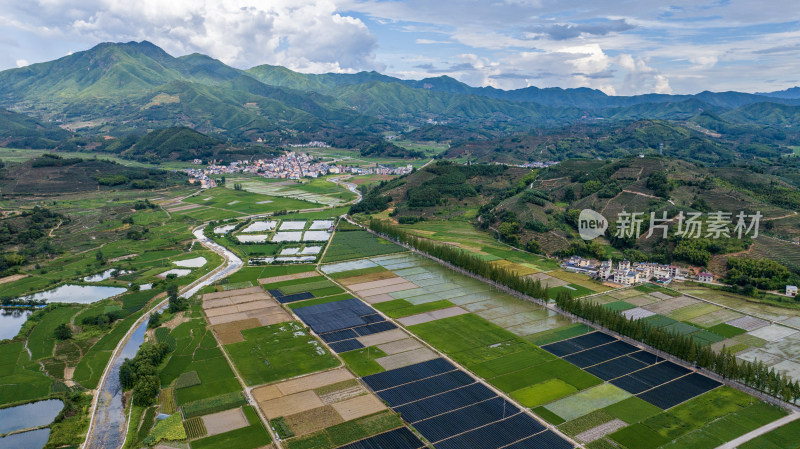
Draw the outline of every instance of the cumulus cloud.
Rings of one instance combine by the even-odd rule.
[[[19,59],[17,60],[16,61],[16,66],[19,68],[24,67],[29,65],[29,63],[27,60],[23,59]]]
[[[668,79],[664,76],[659,74],[657,70],[649,66],[646,61],[641,58],[635,58],[627,53],[617,58],[617,62],[623,69],[627,71],[621,93],[626,94],[633,94],[641,92],[652,92],[656,93],[667,94],[672,92]]]
[[[20,7],[30,11],[46,11],[41,19],[49,30],[56,30],[66,36],[78,36],[96,41],[149,40],[173,53],[201,52],[238,67],[248,67],[263,63],[278,64],[302,71],[348,71],[383,68],[375,59],[376,40],[365,24],[359,19],[341,13],[331,0],[234,0],[224,1],[202,0],[140,0],[135,2],[123,0],[89,0],[78,5],[68,0],[36,0]]]

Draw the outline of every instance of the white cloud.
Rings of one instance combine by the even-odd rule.
[[[420,39],[417,39],[414,41],[418,44],[449,44],[453,43],[451,41],[443,40]]]
[[[24,67],[29,65],[29,63],[27,60],[23,59],[19,59],[17,60],[16,61],[16,66],[19,68]]]
[[[47,22],[47,30],[56,29],[62,34],[95,41],[149,40],[175,54],[202,52],[234,66],[247,67],[264,63],[284,65],[300,71],[348,71],[383,68],[375,60],[376,39],[360,19],[340,14],[332,0],[230,0],[224,1],[198,0],[96,0],[82,3],[78,6],[70,0],[39,0],[31,2],[34,10],[47,11],[42,19]]]

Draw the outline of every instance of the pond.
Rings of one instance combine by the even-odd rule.
[[[30,403],[8,408],[0,409],[0,434],[32,428],[50,424],[60,412],[63,407],[63,401],[53,399]]]
[[[0,309],[0,340],[7,339],[11,339],[15,337],[27,319],[34,311],[31,310],[12,308],[10,309]]]
[[[50,429],[47,428],[16,434],[0,438],[0,449],[38,449],[43,448],[49,438]]]
[[[83,280],[86,282],[98,282],[106,280],[116,276],[124,275],[130,273],[127,271],[122,271],[115,269],[109,269],[105,271],[97,274],[84,277]]]
[[[124,293],[127,289],[119,287],[97,286],[71,285],[62,285],[62,286],[43,292],[32,294],[18,299],[23,301],[34,300],[44,300],[48,303],[74,303],[87,304],[92,303]]]

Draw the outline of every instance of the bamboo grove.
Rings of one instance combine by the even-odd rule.
[[[788,402],[800,400],[800,383],[795,381],[767,366],[761,361],[752,362],[739,360],[724,347],[721,352],[715,352],[707,345],[701,344],[691,337],[650,325],[641,319],[631,320],[619,312],[590,301],[575,299],[568,291],[559,291],[555,299],[556,304],[562,310],[595,323],[605,328],[641,342],[718,374],[724,378],[733,380]],[[413,235],[384,221],[371,220],[369,224],[370,229],[458,267],[529,296],[547,301],[549,297],[548,289],[538,281],[520,277],[512,271],[498,267],[478,257],[458,248],[433,242]]]

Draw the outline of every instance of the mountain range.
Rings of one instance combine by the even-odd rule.
[[[151,42],[103,43],[90,49],[47,62],[0,72],[0,107],[29,116],[28,138],[39,137],[36,131],[47,131],[51,141],[55,127],[83,136],[144,136],[148,131],[181,126],[235,144],[263,143],[278,145],[321,139],[341,145],[363,148],[381,140],[383,134],[439,124],[493,137],[582,124],[605,124],[655,119],[688,122],[704,131],[774,128],[793,131],[800,126],[800,87],[773,93],[704,92],[694,95],[664,95],[610,96],[596,89],[527,88],[514,90],[470,86],[447,76],[407,81],[372,71],[349,74],[303,74],[279,66],[261,65],[245,70],[229,67],[220,61],[201,54],[173,57]],[[10,120],[0,121],[0,139],[8,136]],[[696,118],[708,113],[715,119],[704,125]],[[16,125],[16,133],[25,133]]]

